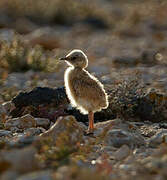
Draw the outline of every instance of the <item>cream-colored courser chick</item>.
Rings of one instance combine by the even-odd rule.
[[[65,72],[64,79],[65,83],[65,87],[67,95],[73,107],[75,107],[80,110],[80,112],[84,114],[88,114],[89,121],[89,125],[88,132],[93,132],[94,126],[94,112],[101,111],[99,110],[107,108],[108,104],[108,98],[107,94],[106,94],[102,84],[98,81],[98,79],[93,76],[87,71],[85,69],[88,65],[88,59],[86,55],[80,50],[73,50],[66,56],[62,58],[59,59],[61,60],[65,60],[68,64],[69,66]]]

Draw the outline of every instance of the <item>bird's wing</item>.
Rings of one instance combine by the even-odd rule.
[[[87,99],[92,98],[90,99],[95,99],[100,96],[104,96],[104,93],[102,89],[102,84],[97,81],[96,79],[92,79],[89,77],[87,78],[75,78],[72,85],[73,87],[74,93],[79,97],[85,98]]]

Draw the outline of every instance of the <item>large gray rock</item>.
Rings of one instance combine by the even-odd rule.
[[[131,133],[127,131],[120,129],[115,129],[108,131],[105,138],[105,142],[109,145],[116,147],[121,147],[121,146],[126,144],[127,145],[131,147],[140,146],[140,145],[144,145],[144,138],[138,134],[136,133]]]
[[[96,125],[95,136],[99,136],[104,143],[109,146],[120,147],[125,144],[129,146],[129,147],[133,147],[145,145],[145,141],[143,137],[135,125],[133,125],[130,123],[129,122],[118,119],[113,119],[115,120],[110,120],[105,122],[97,123]]]
[[[82,140],[83,136],[84,129],[83,128],[76,120],[73,116],[64,116],[66,117],[61,117],[57,119],[56,123],[47,131],[42,134],[41,133],[41,137],[48,137],[52,139],[52,140],[56,142],[56,141],[60,136],[60,138],[64,136],[65,137],[67,137],[71,144],[74,144]]]

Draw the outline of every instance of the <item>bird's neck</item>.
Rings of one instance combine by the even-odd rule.
[[[79,70],[83,70],[84,68],[79,66],[75,66],[77,67],[74,67],[74,69]]]

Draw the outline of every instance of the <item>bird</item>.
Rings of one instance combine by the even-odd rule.
[[[64,74],[64,81],[66,93],[69,100],[72,106],[79,110],[82,114],[88,114],[89,124],[88,131],[87,129],[87,134],[89,134],[93,133],[94,129],[94,113],[103,109],[106,109],[108,106],[108,96],[104,89],[104,87],[102,83],[94,76],[88,72],[85,68],[87,68],[88,64],[88,59],[85,53],[82,51],[78,49],[74,49],[64,57],[61,57],[60,60],[65,62],[69,65]]]

